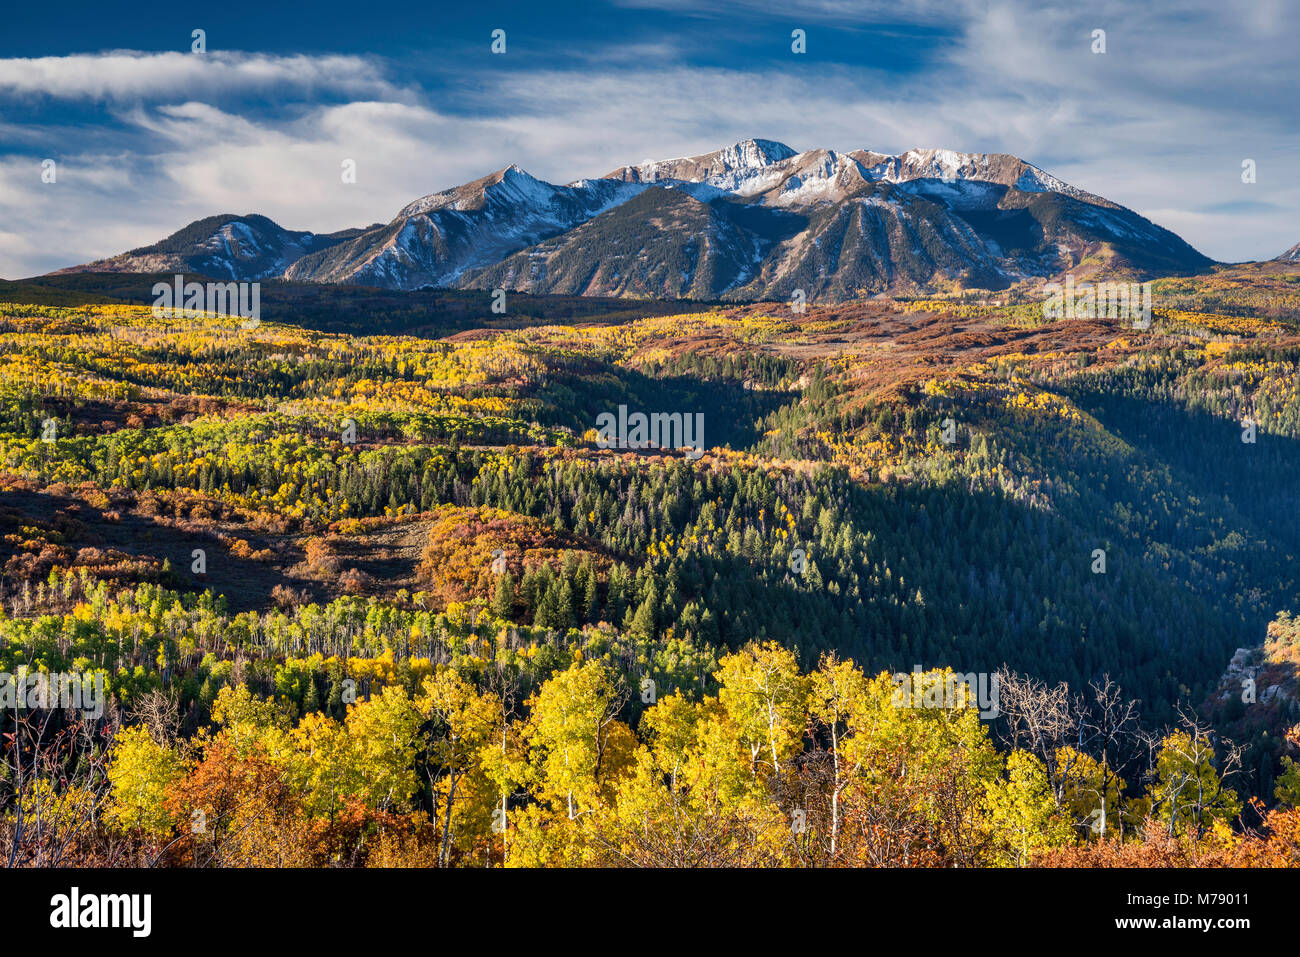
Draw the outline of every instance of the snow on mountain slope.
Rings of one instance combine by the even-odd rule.
[[[705,184],[741,197],[763,196],[765,202],[785,206],[828,201],[837,202],[857,193],[863,182],[908,183],[942,181],[960,191],[962,183],[991,183],[1028,192],[1053,192],[1107,207],[1113,204],[1064,182],[1033,165],[1008,154],[963,153],[945,149],[914,149],[895,155],[860,149],[845,153],[824,149],[796,152],[784,144],[766,140],[748,140],[711,153],[620,168],[605,177],[634,182],[664,182],[669,180]],[[977,188],[970,195],[986,195]]]
[[[633,199],[611,209],[572,230],[545,241],[466,277],[463,285],[468,288],[502,288],[573,295],[648,296],[672,298],[712,299],[750,280],[756,274],[756,265],[776,240],[758,224],[746,221],[745,207],[718,201],[700,201],[686,189],[652,186]]]
[[[286,229],[264,216],[223,214],[196,221],[157,243],[106,259],[58,271],[62,273],[95,271],[132,273],[179,272],[225,279],[254,280],[276,276],[305,255],[326,249],[364,231],[355,229],[324,235]]]
[[[472,182],[417,199],[398,212],[396,219],[404,219],[438,210],[471,211],[481,209],[489,203],[504,206],[543,208],[551,204],[564,189],[537,179],[515,164]]]
[[[388,223],[325,237],[287,231],[261,216],[211,217],[143,250],[83,268],[149,271],[182,266],[214,275],[370,285],[396,289],[442,286],[505,288],[515,283],[536,291],[630,295],[763,298],[797,287],[818,295],[846,298],[867,293],[961,286],[999,288],[1019,279],[1054,276],[1088,261],[1090,269],[1144,277],[1200,271],[1212,264],[1181,239],[1122,206],[1072,186],[1014,155],[917,148],[895,155],[865,150],[795,149],[774,140],[749,139],[712,152],[622,167],[606,175],[555,186],[514,165],[410,202]]]
[[[713,152],[699,155],[647,163],[636,166],[626,166],[607,174],[604,178],[640,183],[674,180],[689,182],[706,182],[719,188],[737,191],[749,177],[776,162],[796,155],[794,150],[779,142],[757,139],[750,139]]]
[[[518,250],[575,227],[643,190],[642,185],[608,180],[591,180],[559,187],[537,179],[514,165],[467,184],[418,199],[401,210],[393,221],[321,255],[303,257],[286,271],[288,278],[311,281],[350,282],[397,288],[444,285],[454,282],[464,271],[497,262]]]

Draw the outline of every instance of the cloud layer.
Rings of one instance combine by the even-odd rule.
[[[151,53],[119,51],[103,53],[0,60],[0,94],[16,97],[123,101],[230,95],[270,89],[300,93],[332,91],[359,97],[394,96],[400,91],[380,77],[374,64],[356,56],[271,56],[217,51],[200,55],[176,52]]]
[[[645,159],[702,152],[751,136],[781,139],[797,149],[867,147],[888,153],[923,146],[1016,153],[1067,181],[1135,208],[1219,260],[1267,259],[1297,242],[1300,77],[1278,3],[1226,5],[1197,2],[1166,9],[1104,3],[1091,9],[998,3],[864,5],[854,20],[840,3],[748,3],[754,22],[734,40],[747,56],[700,56],[701,36],[642,34],[562,62],[491,56],[485,48],[445,60],[325,54],[111,52],[0,60],[0,237],[0,276],[16,278],[106,256],[158,239],[194,219],[219,212],[261,212],[289,227],[323,231],[387,220],[408,201],[516,162],[540,177],[563,182]],[[885,57],[855,58],[840,35],[897,29],[899,21],[944,27],[923,50],[923,66],[903,69]],[[697,3],[688,10],[714,48],[728,41],[726,10]],[[790,22],[807,22],[809,54],[788,54]],[[41,161],[56,160],[57,182],[43,183]],[[1106,54],[1092,53],[1094,29],[1106,30]],[[343,160],[356,162],[357,183],[341,182]],[[1242,162],[1255,160],[1257,182],[1241,182]],[[674,8],[674,0],[641,0],[632,6]]]

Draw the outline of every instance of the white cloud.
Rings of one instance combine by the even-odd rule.
[[[686,65],[668,47],[638,46],[639,58],[586,61],[579,70],[492,71],[455,84],[455,106],[389,83],[390,66],[354,57],[267,57],[244,54],[115,54],[66,58],[33,74],[0,60],[0,92],[101,99],[119,128],[85,143],[79,130],[23,124],[22,156],[0,157],[0,209],[7,234],[30,237],[26,249],[0,243],[0,276],[29,275],[149,243],[199,217],[220,212],[262,212],[288,227],[324,231],[385,221],[419,195],[465,182],[513,162],[554,183],[601,174],[628,162],[702,152],[752,136],[779,139],[798,149],[867,147],[888,153],[925,145],[1017,154],[1070,182],[1136,209],[1218,259],[1269,258],[1298,241],[1294,212],[1300,205],[1294,156],[1300,155],[1300,79],[1276,3],[1227,8],[1202,0],[1185,5],[1180,17],[1106,0],[1085,10],[1067,5],[1043,8],[1001,0],[956,7],[954,36],[933,50],[934,62],[912,74],[821,63],[791,74],[780,62],[753,62],[738,70]],[[293,93],[300,101],[269,116],[264,102],[243,108],[234,93],[269,90],[281,103]],[[39,156],[60,156],[58,187],[39,183]],[[900,17],[930,22],[934,4],[890,8]],[[1248,156],[1260,164],[1257,184],[1240,183],[1240,162]],[[1090,53],[1091,28],[1108,29],[1108,54]],[[342,160],[357,161],[357,184],[340,182]],[[814,6],[829,18],[839,14],[831,3]]]
[[[119,101],[141,99],[175,100],[270,89],[280,93],[291,90],[299,93],[333,91],[353,96],[405,96],[384,78],[373,61],[353,56],[275,56],[222,51],[199,54],[174,52],[152,53],[117,51],[104,53],[41,57],[0,59],[0,95]]]

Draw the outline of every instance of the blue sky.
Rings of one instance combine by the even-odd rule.
[[[561,183],[644,160],[703,152],[753,136],[780,140],[799,150],[820,147],[898,152],[917,146],[1015,153],[1067,181],[1136,209],[1219,260],[1269,258],[1300,241],[1300,77],[1294,43],[1298,12],[1296,0],[1076,3],[801,0],[621,0],[614,2],[422,4],[334,2],[282,5],[229,0],[220,4],[134,2],[124,12],[100,3],[12,5],[0,38],[0,276],[16,279],[153,242],[198,217],[221,212],[262,212],[288,227],[324,231],[388,220],[408,201],[517,162],[538,177]],[[790,34],[796,27],[807,33],[807,54],[792,54]],[[357,182],[345,185],[339,174],[343,159],[356,161]],[[506,30],[506,54],[490,53],[491,31]],[[190,53],[193,29],[206,30],[207,53]],[[1106,54],[1091,52],[1095,29],[1106,30]],[[44,159],[56,161],[56,182],[41,182]],[[1241,164],[1255,160],[1256,183],[1241,182]]]

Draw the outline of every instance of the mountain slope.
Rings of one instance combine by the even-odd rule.
[[[615,203],[638,193],[642,187],[604,179],[565,186],[554,186],[537,179],[513,165],[476,181],[416,200],[401,210],[389,224],[367,231],[348,242],[301,259],[286,270],[286,278],[309,281],[355,283],[391,288],[412,288],[451,285],[465,270],[497,262],[514,252],[579,225]]]
[[[792,148],[774,141],[750,139],[707,154],[623,167],[608,174],[603,178],[637,183],[668,181],[707,182],[721,189],[736,191],[738,186],[756,172],[798,155]]]
[[[559,236],[518,253],[495,265],[467,274],[460,284],[467,288],[503,288],[563,294],[710,299],[750,282],[757,274],[756,267],[782,234],[802,228],[802,218],[775,211],[759,211],[720,199],[705,202],[683,190],[651,186],[632,199]]]
[[[516,165],[409,203],[388,223],[323,237],[285,231],[263,217],[211,217],[151,247],[73,270],[160,271],[179,269],[252,280],[280,274],[291,280],[408,289],[440,287],[594,295],[748,299],[785,298],[799,288],[810,297],[837,300],[884,292],[920,293],[973,287],[993,289],[1076,271],[1080,278],[1145,279],[1202,272],[1215,265],[1179,237],[1120,205],[1077,188],[1014,156],[919,148],[900,154],[820,149],[799,152],[777,141],[750,139],[710,153],[622,167],[602,177],[557,186],[535,178]]]
[[[221,214],[196,221],[155,244],[135,249],[115,257],[57,271],[55,275],[82,272],[113,272],[136,273],[171,272],[191,273],[219,278],[254,280],[280,275],[290,265],[309,253],[327,248],[362,232],[358,228],[323,235],[285,229],[266,217],[254,214],[243,215]]]
[[[1045,189],[1028,191],[986,180],[874,180],[857,161],[826,151],[812,151],[763,168],[703,174],[697,182],[651,179],[657,185],[643,196],[608,211],[596,221],[519,252],[496,266],[465,273],[455,284],[462,288],[510,288],[535,293],[745,299],[788,298],[799,288],[809,297],[836,301],[884,292],[914,293],[959,287],[1000,289],[1023,279],[1052,276],[1076,268],[1089,277],[1166,275],[1208,268],[1212,263],[1172,233],[1115,204],[1102,205]],[[743,198],[715,186],[722,180],[750,194]],[[1023,166],[1008,170],[1017,182],[1027,176]],[[679,214],[692,207],[699,216],[688,223]],[[694,195],[694,208],[682,198],[688,190]]]

